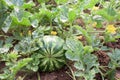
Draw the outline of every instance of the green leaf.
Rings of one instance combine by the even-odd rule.
[[[84,50],[85,55],[86,53],[90,53],[94,51],[92,46],[86,46],[85,45]]]
[[[76,39],[72,38],[67,38],[66,41],[66,46],[67,50],[76,51],[81,52],[83,50],[83,46],[81,42]]]
[[[85,29],[84,30],[81,26],[75,25],[74,27],[80,31],[81,33],[82,31],[82,33],[86,38],[89,45],[92,45],[92,40],[90,36]]]
[[[70,12],[69,10],[68,17],[69,21],[72,23],[75,19],[76,18],[76,14],[75,10],[71,10]]]
[[[60,11],[59,18],[62,23],[63,21],[63,23],[68,21],[68,10],[69,10],[67,6],[61,6],[59,7]]]
[[[67,0],[56,0],[54,1],[58,4],[64,4],[69,1]]]
[[[40,48],[36,47],[36,44],[34,40],[29,37],[26,38],[22,40],[16,45],[15,45],[14,49],[16,52],[20,52],[20,54],[25,55],[29,55],[33,52],[39,49]]]
[[[45,3],[49,1],[50,0],[37,0],[40,4],[43,3]]]
[[[107,8],[107,11],[108,15],[113,16],[117,15],[116,14],[116,12],[112,6],[111,6]]]
[[[9,50],[10,49],[6,48],[2,47],[4,48],[0,48],[0,53],[5,53],[9,51]]]
[[[20,60],[16,63],[18,64],[16,64],[12,67],[10,69],[14,75],[15,74],[20,70],[20,69],[28,64],[28,62],[29,62],[33,59],[31,58],[27,58]]]
[[[85,71],[85,69],[84,64],[83,64],[80,62],[75,62],[74,67],[79,70],[84,71]],[[79,74],[79,76],[80,76],[80,75]]]
[[[83,46],[81,42],[76,39],[72,38],[67,38],[66,41],[66,45],[65,43],[64,49],[68,50],[67,51],[65,54],[67,58],[73,61],[79,61],[80,57],[80,56],[83,52]]]
[[[97,57],[95,55],[91,54],[87,54],[85,55],[83,60],[86,66],[86,71],[89,72],[89,70],[93,67],[94,68],[99,66],[99,63],[97,61]]]
[[[15,12],[14,10],[13,13],[11,15],[13,22],[16,24],[28,26],[32,25],[31,24],[29,18],[33,15],[31,13],[23,10],[18,9],[20,8],[15,8]]]
[[[112,68],[116,68],[120,66],[120,49],[116,49],[111,52],[113,53],[109,53],[108,56],[109,56],[111,60],[112,61],[108,64],[113,66],[109,66]]]
[[[93,69],[89,71],[87,75],[86,73],[84,76],[85,80],[94,80],[95,74],[99,72],[95,69]]]
[[[27,2],[29,3],[24,3],[22,7],[25,9],[29,9],[33,7],[34,5],[35,7],[35,3],[32,1]]]
[[[91,7],[95,6],[95,4],[100,0],[84,0],[84,9],[93,8]]]
[[[9,60],[14,61],[18,59],[17,58],[20,56],[16,53],[12,52],[8,54],[7,53],[7,57],[6,61],[9,61]],[[8,60],[7,60],[7,59],[8,59]]]
[[[104,9],[106,8],[102,9],[101,9],[96,12],[98,16],[99,15],[103,17],[103,18],[109,21],[113,21],[115,18],[116,17],[112,15],[114,14],[115,16],[115,13],[107,13],[110,12],[109,9]]]
[[[20,23],[21,25],[30,26],[31,24],[29,19],[27,18],[22,18],[21,22]]]
[[[74,75],[80,78],[80,79],[81,80],[81,77],[84,77],[84,75],[83,71],[75,71]]]
[[[108,75],[108,79],[111,80],[116,80],[115,77],[116,73],[116,69],[112,69],[114,70],[108,70],[110,71]]]
[[[24,1],[25,0],[5,0],[6,4],[10,6],[18,6],[19,7],[23,5]]]
[[[66,58],[73,61],[79,61],[80,57],[79,58],[79,53],[73,52],[69,50],[65,53]]]
[[[8,11],[8,7],[6,5],[3,1],[0,1],[0,26],[1,24],[0,29],[3,28],[1,29],[5,32],[7,32],[10,27],[11,23],[11,20],[9,15],[11,14],[8,12],[6,11]]]
[[[0,79],[3,80],[7,79],[9,76],[8,74],[0,74]]]
[[[34,54],[31,56],[32,60],[33,61],[29,61],[31,62],[27,65],[26,66],[27,69],[30,70],[34,71],[34,72],[38,71],[39,67],[38,66],[40,62],[39,59],[39,55],[35,54]]]
[[[35,28],[39,27],[38,26],[38,22],[39,23],[37,19],[35,21],[34,19],[31,23],[31,25]]]
[[[9,29],[11,25],[12,21],[10,16],[8,16],[4,22],[3,27],[2,25],[2,29],[6,34]]]
[[[79,70],[75,71],[75,76],[82,77],[86,80],[93,80],[95,76],[95,74],[99,72],[99,68],[97,67],[99,67],[99,63],[97,61],[97,57],[94,55],[89,53],[89,54],[82,55],[80,59],[78,60],[80,61],[75,62],[74,67]]]

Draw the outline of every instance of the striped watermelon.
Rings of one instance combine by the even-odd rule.
[[[37,52],[39,55],[40,62],[39,67],[40,70],[43,71],[50,71],[48,72],[53,71],[62,67],[65,63],[65,51],[63,49],[64,40],[57,36],[52,36],[48,35],[50,36],[45,36],[41,39],[39,41],[38,45],[40,48]]]

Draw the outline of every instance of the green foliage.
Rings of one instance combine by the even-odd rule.
[[[71,10],[70,12],[69,10],[68,16],[69,20],[71,23],[75,20],[76,16],[76,11],[75,10]]]
[[[6,80],[14,80],[17,73],[19,71],[25,66],[29,63],[27,62],[29,62],[33,59],[31,58],[25,58],[20,60],[16,60],[19,58],[17,57],[21,57],[16,53],[13,52],[9,54],[5,54],[3,58],[3,61],[6,61],[5,65],[6,63],[6,68],[4,69],[4,73],[0,74],[0,79],[4,80],[8,79]]]
[[[35,72],[39,70],[42,71],[51,71],[61,68],[65,63],[65,56],[64,52],[65,52],[63,49],[64,40],[63,40],[60,38],[56,36],[42,36],[44,37],[40,36],[42,37],[36,37],[36,39],[31,39],[30,37],[26,38],[20,42],[15,46],[14,50],[18,52],[23,56],[30,57],[34,60],[30,61],[29,65],[26,66],[27,70],[30,70]]]
[[[91,54],[87,54],[83,56],[83,60],[79,60],[81,61],[75,63],[75,65],[74,65],[76,69],[77,69],[79,70],[75,72],[75,75],[81,78],[85,78],[85,80],[89,80],[87,79],[92,80],[93,80],[95,76],[95,74],[99,72],[99,67],[98,69],[99,63],[98,64],[97,60],[96,56],[95,56]]]
[[[8,36],[4,42],[4,40],[0,40],[0,55],[1,53],[5,53],[9,52],[10,48],[13,47],[12,40],[13,42],[13,38],[11,37],[8,38]]]
[[[119,60],[120,54],[120,49],[117,49],[113,50],[112,48],[112,52],[108,53],[109,57],[110,57],[110,61],[108,67],[110,68],[109,71],[107,71],[106,75],[108,75],[108,79],[113,80],[115,80],[116,68],[119,68],[120,66],[120,58]]]
[[[31,53],[39,49],[40,48],[36,47],[36,45],[34,44],[36,44],[35,40],[29,37],[27,38],[26,38],[22,40],[16,45],[15,44],[14,51],[18,52],[23,55],[25,56],[29,56],[31,54],[33,54]]]
[[[37,0],[40,4],[43,3],[45,3],[49,1],[50,0]]]
[[[80,57],[81,54],[82,56],[83,51],[83,47],[82,43],[75,39],[68,38],[67,40],[66,38],[66,44],[64,48],[68,51],[65,53],[65,54],[67,58],[73,61],[79,61]]]
[[[111,51],[113,52],[108,54],[111,60],[109,66],[111,68],[116,68],[120,66],[120,57],[119,59],[120,55],[120,49],[116,49]]]
[[[27,64],[25,70],[36,72],[39,70],[39,64],[41,64],[39,59],[40,55],[36,53],[32,54],[30,57],[32,58],[32,62],[31,60],[28,65]]]
[[[89,45],[92,45],[92,40],[90,36],[87,32],[87,31],[83,29],[83,28],[79,26],[75,26],[75,28],[81,32],[86,38]]]
[[[29,9],[30,7],[34,6],[34,3],[32,2],[24,3],[24,1],[22,0],[17,1],[13,0],[9,1],[10,0],[3,0],[5,1],[1,1],[0,7],[1,5],[1,10],[4,11],[0,14],[3,15],[5,15],[0,18],[1,24],[2,26],[1,27],[3,31],[7,33],[10,28],[14,29],[17,28],[15,27],[19,25],[26,26],[30,26],[31,24],[31,22],[29,18],[33,15],[29,12],[27,11],[25,11],[25,9]],[[5,20],[2,20],[3,19]]]
[[[116,38],[112,36],[115,36],[112,34],[107,34],[106,32],[105,37],[105,42],[115,42],[116,40]]]
[[[63,4],[67,2],[69,0],[56,0],[54,1],[58,4]]]
[[[89,1],[84,0],[83,3],[84,1],[84,9],[92,8],[96,3],[98,3],[99,0],[87,0]]]
[[[120,38],[120,30],[119,26],[120,14],[120,1],[118,0],[108,0],[110,1],[102,0],[0,0],[0,61],[5,61],[6,65],[5,69],[3,72],[5,73],[0,75],[0,79],[8,79],[13,80],[13,77],[14,79],[16,74],[21,68],[24,70],[30,70],[36,72],[39,70],[44,71],[51,71],[59,69],[66,63],[66,58],[74,62],[75,62],[74,67],[78,70],[73,74],[76,76],[80,78],[80,79],[84,78],[86,80],[94,80],[95,74],[101,71],[98,68],[99,65],[97,61],[97,58],[92,54],[91,53],[97,50],[108,50],[110,49],[103,45],[104,43],[116,41],[116,39]],[[112,69],[106,73],[110,78],[108,79],[114,79],[114,74],[116,70],[116,67],[119,67],[119,58],[116,56],[119,56],[119,51],[120,50],[116,49],[111,53],[115,53],[113,54],[109,54],[109,56],[111,60],[108,67]],[[108,30],[110,30],[108,33],[107,29],[109,25],[113,25],[111,29],[111,26]],[[56,33],[52,35],[52,31]],[[14,53],[18,53],[19,54],[14,54]],[[112,31],[113,29],[114,27],[114,31]],[[23,58],[26,57],[25,59]]]
[[[87,46],[83,47],[82,43],[77,40],[73,38],[68,38],[66,41],[66,46],[64,48],[67,50],[65,54],[68,59],[74,61],[75,61],[74,66],[77,70],[75,73],[75,77],[76,76],[80,77],[80,79],[84,78],[86,80],[90,79],[88,80],[93,80],[95,76],[95,74],[99,72],[99,68],[97,67],[99,67],[99,63],[97,61],[97,57],[94,55],[90,53],[93,51],[93,50],[91,46]]]
[[[106,8],[108,9],[103,9],[98,11],[97,14],[101,15],[101,16],[107,20],[112,21],[116,18],[115,14],[116,15],[114,10],[110,10],[110,8]],[[113,12],[110,12],[111,11]]]

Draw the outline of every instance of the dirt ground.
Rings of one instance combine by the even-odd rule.
[[[67,74],[70,74],[70,72],[68,68],[66,67],[63,68],[57,71],[51,72],[39,72],[39,73],[41,80],[72,80],[72,78]],[[28,75],[27,75],[24,80],[38,80],[38,73],[33,73]],[[23,76],[26,74],[23,72],[19,72],[17,76]]]
[[[116,48],[120,49],[120,39],[119,39],[115,42],[111,42],[105,43],[105,45],[111,48]]]

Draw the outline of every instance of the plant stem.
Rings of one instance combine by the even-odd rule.
[[[41,80],[40,77],[39,71],[38,73],[37,71],[38,80]]]
[[[106,31],[88,31],[86,32],[95,33],[102,33]]]
[[[73,80],[76,80],[74,73],[71,67],[67,64],[66,64],[69,69],[70,69],[72,76]]]

